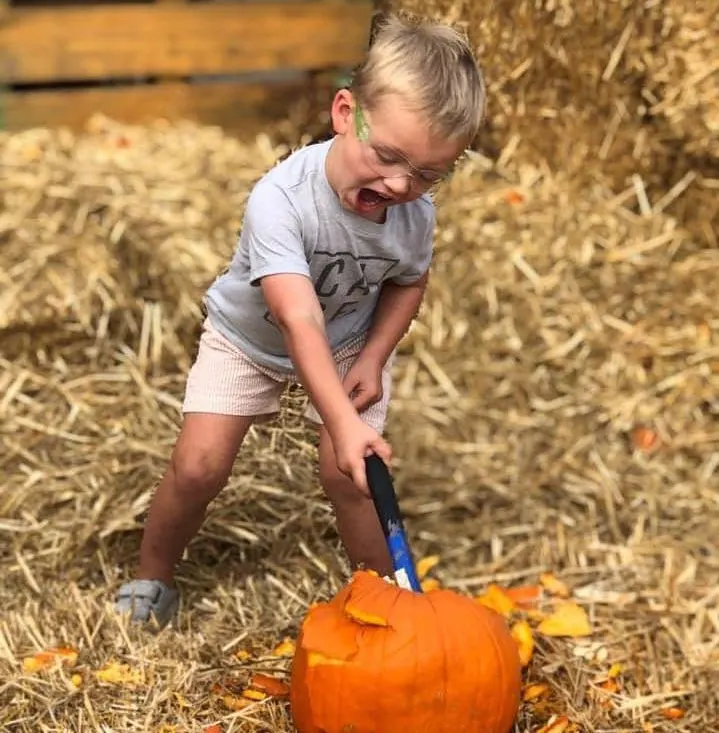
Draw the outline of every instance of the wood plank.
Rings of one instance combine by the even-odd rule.
[[[304,2],[225,2],[37,8],[15,8],[0,24],[0,66],[6,84],[44,83],[54,81],[95,80],[153,75],[170,76],[236,73],[282,68],[295,69],[315,69],[355,65],[365,50],[372,13],[371,0],[356,0],[352,2],[312,0]]]
[[[117,121],[132,124],[145,124],[158,119],[178,120],[185,119],[209,125],[218,125],[227,131],[253,133],[267,123],[288,118],[293,105],[298,99],[307,100],[312,107],[329,107],[332,90],[329,75],[324,75],[312,81],[289,82],[270,84],[236,84],[228,83],[194,84],[178,82],[110,88],[102,87],[56,91],[44,91],[36,90],[7,93],[5,97],[5,128],[11,132],[34,127],[68,127],[79,132],[93,114],[100,112]]]

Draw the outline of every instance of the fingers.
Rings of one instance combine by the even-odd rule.
[[[360,379],[355,375],[351,372],[349,372],[344,379],[342,383],[344,387],[347,394],[350,395],[356,390],[360,383]]]
[[[354,484],[358,487],[359,491],[367,496],[371,496],[368,485],[366,474],[366,466],[363,460],[353,465],[351,477]]]
[[[346,393],[350,398],[353,406],[359,413],[381,399],[383,393],[382,386],[381,375],[374,375],[371,377],[367,374],[363,374],[359,371],[350,370],[343,380],[343,385]]]
[[[389,467],[392,459],[392,450],[388,442],[378,433],[368,425],[360,422],[359,426],[355,427],[347,433],[339,434],[335,439],[335,451],[337,468],[352,481],[355,486],[363,495],[371,497],[367,479],[366,457],[375,454]]]
[[[366,472],[366,466],[364,458],[356,458],[353,460],[347,459],[338,461],[337,465],[340,471],[350,479],[359,491],[367,496],[371,495],[368,486]]]
[[[369,404],[367,390],[363,387],[361,378],[353,376],[350,372],[343,383],[346,393],[350,398],[353,406],[359,413]]]
[[[352,399],[352,404],[358,412],[362,412],[362,411],[380,400],[383,394],[381,389],[370,390],[365,388],[360,385]]]
[[[388,442],[380,437],[371,444],[371,448],[374,453],[378,455],[387,466],[389,470],[392,458],[392,449]]]
[[[392,457],[392,451],[390,445],[380,437],[369,443],[365,452],[365,457],[368,457],[374,453],[382,459],[389,469]],[[371,498],[371,492],[368,485],[366,471],[366,464],[364,459],[358,463],[353,465],[351,471],[351,477],[353,482],[362,493]]]
[[[364,410],[366,399],[366,393],[359,391],[355,391],[354,396],[352,392],[347,392],[350,396],[352,404],[359,413],[363,408]]]
[[[352,462],[344,468],[340,468],[352,481],[360,492],[369,497],[371,496],[367,479],[366,466],[364,457],[368,457],[374,453],[382,459],[389,469],[392,458],[392,450],[389,444],[381,438],[380,438],[368,444],[365,452],[365,456],[360,460]]]

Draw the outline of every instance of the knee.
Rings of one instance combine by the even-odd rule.
[[[218,494],[228,479],[230,468],[226,466],[212,454],[204,451],[179,452],[171,458],[170,468],[176,493],[181,494],[186,501],[193,503],[207,503]]]

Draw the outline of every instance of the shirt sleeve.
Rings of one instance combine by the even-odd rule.
[[[430,266],[433,255],[434,234],[435,226],[435,214],[434,207],[430,205],[428,214],[425,220],[425,224],[421,238],[416,247],[416,256],[410,264],[399,274],[391,278],[391,281],[399,285],[409,285],[417,281],[426,273]]]
[[[248,255],[250,283],[257,286],[261,278],[275,274],[298,274],[310,276],[309,264],[305,253],[300,216],[285,192],[272,182],[262,181],[255,186],[247,202],[241,236]]]

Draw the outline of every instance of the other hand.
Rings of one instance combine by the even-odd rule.
[[[343,380],[343,385],[356,410],[361,412],[381,399],[383,395],[382,380],[382,365],[377,360],[360,355],[356,360]]]

